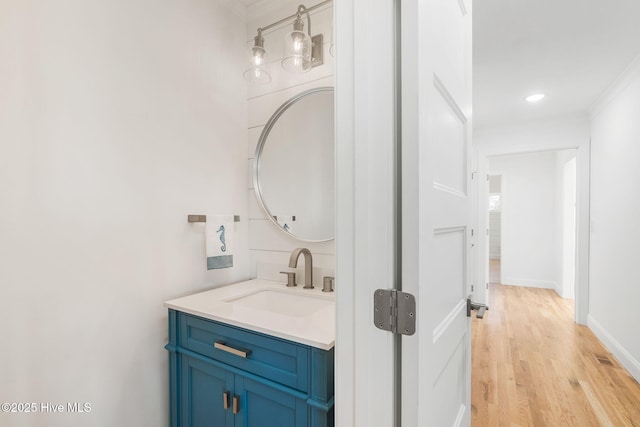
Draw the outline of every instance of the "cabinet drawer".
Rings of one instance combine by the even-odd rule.
[[[308,377],[309,347],[247,330],[183,313],[178,313],[178,342],[179,346],[284,385],[306,392],[309,388]],[[244,351],[247,357],[241,356]],[[220,348],[215,347],[218,342]]]

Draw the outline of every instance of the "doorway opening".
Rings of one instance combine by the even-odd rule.
[[[502,283],[500,275],[501,237],[501,175],[489,175],[489,198],[488,202],[489,214],[489,284]]]
[[[479,216],[480,227],[487,226],[484,266],[488,267],[488,299],[492,303],[483,320],[472,318],[472,402],[473,408],[472,425],[479,427],[517,423],[528,418],[528,423],[535,425],[549,424],[549,420],[563,420],[565,408],[587,408],[571,415],[578,425],[599,425],[595,413],[587,409],[597,400],[588,400],[591,390],[601,389],[596,382],[581,380],[578,384],[561,376],[570,371],[572,378],[607,378],[615,361],[601,369],[602,364],[574,364],[575,361],[601,357],[609,362],[607,351],[587,328],[575,322],[574,316],[581,290],[577,265],[580,253],[577,249],[578,227],[588,224],[589,216],[584,204],[584,194],[585,150],[580,148],[487,156],[478,169],[487,173],[487,180],[479,180],[479,199],[485,207]],[[616,420],[615,405],[608,405],[609,401],[618,402],[615,392],[611,390],[611,397],[603,398],[603,419]],[[553,407],[557,399],[562,399],[562,405]],[[587,368],[598,370],[597,374],[587,372]],[[580,195],[580,209],[575,203]]]
[[[575,295],[576,249],[576,149],[569,149],[489,157],[488,219],[489,241],[488,259],[489,283],[536,288],[552,289],[563,298],[573,299]]]

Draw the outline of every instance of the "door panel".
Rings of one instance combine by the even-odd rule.
[[[434,22],[435,26],[433,32],[438,42],[437,48],[441,48],[440,53],[450,67],[450,71],[457,80],[463,81],[466,75],[468,66],[469,54],[468,33],[470,29],[465,20],[459,18],[467,14],[467,8],[463,0],[435,0],[434,8],[442,15]]]
[[[461,111],[438,78],[434,75],[434,87],[437,89],[433,104],[433,116],[434,157],[439,160],[435,162],[434,179],[434,185],[444,190],[450,190],[461,195],[467,195],[467,146],[466,119]]]
[[[466,358],[468,353],[467,342],[464,335],[456,344],[452,352],[451,348],[442,349],[453,356],[443,365],[442,371],[436,375],[436,380],[433,386],[435,399],[435,406],[439,409],[433,421],[433,426],[447,426],[460,425],[468,409],[463,403],[465,401],[468,386],[465,381],[467,366]]]
[[[464,301],[466,308],[467,286],[465,270],[466,264],[465,256],[466,238],[466,228],[457,228],[436,230],[433,237],[434,249],[433,286],[438,288],[440,292],[434,292],[430,308],[435,319],[446,319],[451,312],[455,311],[456,307]]]

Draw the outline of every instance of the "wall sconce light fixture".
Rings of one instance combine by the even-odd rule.
[[[267,84],[271,81],[271,77],[267,70],[267,56],[264,47],[264,39],[261,34],[260,29],[254,39],[254,46],[252,47],[248,66],[243,75],[244,79],[250,82],[262,84]]]
[[[257,34],[254,40],[254,45],[251,49],[249,64],[243,75],[244,79],[250,82],[267,84],[272,80],[267,69],[266,53],[264,46],[263,32],[278,25],[293,19],[293,30],[285,35],[285,50],[281,64],[284,69],[292,73],[304,73],[316,66],[323,64],[323,34],[311,36],[311,21],[309,12],[333,1],[334,0],[326,0],[308,8],[300,4],[296,13],[266,26],[257,29]],[[305,34],[304,27],[303,14],[307,15],[307,31]]]

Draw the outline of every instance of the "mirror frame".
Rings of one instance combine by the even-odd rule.
[[[253,179],[254,189],[257,201],[271,222],[280,230],[289,236],[304,242],[323,242],[335,240],[335,217],[334,220],[334,236],[330,238],[317,240],[300,237],[284,229],[275,219],[263,200],[260,180],[259,175],[261,155],[270,132],[277,121],[289,108],[305,97],[318,92],[330,92],[334,93],[334,106],[335,104],[335,92],[334,87],[326,86],[306,90],[289,99],[278,108],[270,118],[263,129],[257,144],[254,158]],[[335,196],[335,187],[334,189],[334,198]],[[334,145],[335,143],[335,135],[334,137]]]

